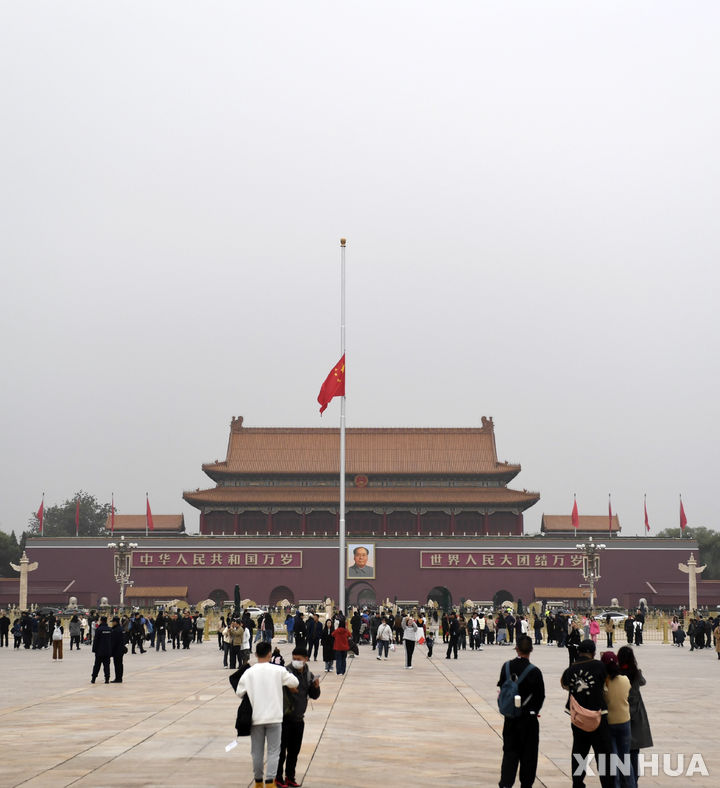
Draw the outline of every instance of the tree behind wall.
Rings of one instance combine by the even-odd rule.
[[[657,537],[668,537],[677,538],[681,536],[697,540],[699,553],[697,557],[698,564],[708,566],[699,578],[708,580],[715,579],[720,579],[720,533],[705,527],[687,527],[684,535],[679,528],[669,528],[658,533]],[[688,556],[690,551],[688,548]]]
[[[14,530],[10,535],[0,531],[0,577],[17,577],[18,573],[11,569],[10,562],[17,565],[21,556],[21,551]]]
[[[106,534],[105,524],[112,508],[110,503],[100,504],[95,496],[81,490],[61,505],[44,507],[43,536],[50,537],[61,537],[76,536],[76,502],[80,500],[79,517],[79,536],[101,536]],[[35,536],[39,535],[39,522],[37,514],[33,514],[29,521],[29,535]]]

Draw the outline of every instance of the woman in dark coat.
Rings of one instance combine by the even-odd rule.
[[[321,637],[322,653],[322,658],[325,664],[325,672],[331,672],[334,659],[334,641],[332,634],[334,627],[332,619],[327,619],[323,628]]]
[[[639,687],[646,685],[646,681],[637,665],[633,649],[628,646],[623,646],[618,650],[617,657],[621,673],[629,678],[631,686],[628,701],[630,710],[631,734],[630,755],[634,774],[637,782],[638,770],[638,761],[639,749],[653,746],[653,740],[647,714]]]

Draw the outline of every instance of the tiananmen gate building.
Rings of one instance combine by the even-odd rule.
[[[539,493],[510,487],[522,466],[498,461],[493,420],[484,417],[479,428],[362,428],[346,430],[346,593],[348,604],[436,601],[445,607],[469,600],[487,603],[499,597],[525,602],[563,600],[584,605],[582,557],[576,547],[579,536],[605,540],[595,604],[603,607],[616,597],[624,607],[635,607],[642,597],[655,606],[687,605],[687,579],[676,567],[698,548],[693,540],[621,537],[618,518],[581,517],[579,530],[567,533],[569,517],[544,515],[541,535],[525,535],[522,514],[541,499]],[[183,499],[199,510],[200,534],[188,535],[180,515],[167,516],[166,530],[143,534],[143,518],[119,520],[138,544],[132,556],[132,579],[139,592],[127,598],[165,600],[185,590],[187,602],[231,600],[236,583],[244,597],[265,605],[287,599],[296,604],[315,603],[338,596],[339,429],[244,428],[242,418],[232,418],[226,459],[201,466],[215,486],[184,492]],[[27,555],[40,566],[29,578],[30,602],[65,605],[72,594],[82,606],[96,606],[103,596],[116,605],[119,595],[113,575],[113,552],[107,547],[109,538],[33,538],[27,542]],[[715,585],[698,582],[699,604],[717,604]],[[7,604],[7,583],[0,602]]]

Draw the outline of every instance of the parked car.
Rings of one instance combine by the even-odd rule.
[[[599,621],[604,621],[608,615],[610,616],[612,621],[617,625],[625,621],[628,617],[628,615],[617,611],[604,611],[594,616],[595,619]]]

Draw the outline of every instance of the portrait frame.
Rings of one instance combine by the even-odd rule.
[[[351,580],[365,579],[370,580],[376,578],[375,544],[370,542],[354,542],[346,544],[346,579]],[[355,555],[355,550],[359,548],[364,548],[367,552],[367,561],[364,568],[356,568]]]

